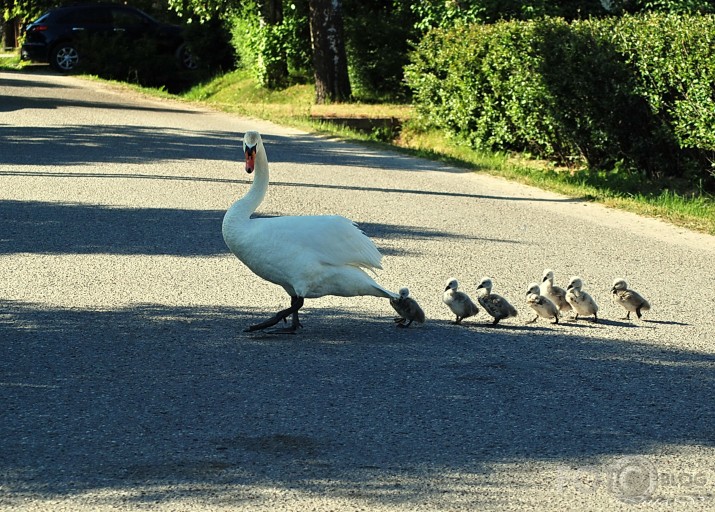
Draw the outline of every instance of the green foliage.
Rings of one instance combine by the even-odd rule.
[[[712,88],[715,83],[715,16],[702,16],[649,15],[643,18],[625,17],[619,25],[619,43],[625,61],[632,66],[639,77],[636,92],[647,100],[655,115],[667,122],[682,147],[715,151],[715,93]]]
[[[192,54],[196,59],[202,74],[208,74],[224,72],[235,68],[236,57],[231,42],[232,36],[224,23],[218,18],[213,18],[200,23],[191,23],[185,26],[184,37]]]
[[[167,2],[168,8],[173,11],[182,19],[187,23],[192,23],[196,22],[201,23],[214,19],[219,19],[229,17],[234,11],[234,6],[235,2],[232,0],[159,0],[162,2]],[[138,1],[151,2],[155,0],[140,0]],[[135,6],[142,8],[140,5]]]
[[[259,6],[256,1],[251,0],[243,3],[241,9],[232,16],[229,21],[231,27],[232,41],[241,68],[252,70],[262,86],[274,89],[284,87],[290,84],[306,81],[311,74],[311,51],[307,12],[307,1],[284,2],[283,19],[279,24],[267,24],[261,19]],[[287,66],[288,77],[281,76],[280,80],[275,79],[276,74],[274,70],[279,66]]]
[[[615,13],[619,13],[656,12],[678,14],[703,14],[715,12],[715,3],[711,0],[611,0],[611,5],[610,10]]]
[[[411,8],[417,16],[416,27],[423,31],[438,27],[450,27],[459,23],[492,23],[502,20],[526,20],[549,16],[562,17],[566,19],[575,19],[608,14],[599,1],[587,0],[564,0],[560,1],[536,0],[422,0],[411,2]]]
[[[415,38],[417,34],[415,28],[416,18],[407,2],[396,0],[389,2],[378,0],[343,0],[344,24],[351,86],[355,97],[363,101],[380,100],[385,98],[403,100],[409,96],[409,91],[404,83],[403,68],[409,61],[410,40]]]
[[[568,165],[582,160],[595,169],[621,169],[656,176],[712,179],[710,162],[715,158],[715,25],[712,17],[683,17],[655,14],[649,16],[597,19],[569,23],[556,17],[522,22],[502,22],[491,25],[460,25],[450,29],[436,29],[427,34],[414,53],[406,74],[418,111],[429,122],[478,149],[524,151]]]

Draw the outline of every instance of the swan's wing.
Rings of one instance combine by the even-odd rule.
[[[266,224],[265,232],[281,244],[282,250],[294,252],[297,257],[305,257],[311,255],[322,264],[339,266],[344,265],[350,265],[368,269],[382,269],[381,262],[382,256],[373,242],[350,220],[341,216],[288,216],[284,217],[261,218],[253,220]]]

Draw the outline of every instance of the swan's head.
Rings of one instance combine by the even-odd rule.
[[[579,292],[581,291],[583,284],[582,279],[579,277],[576,276],[572,277],[567,287],[567,290],[573,289]]]
[[[453,278],[447,279],[445,291],[450,290],[450,289],[456,291],[458,288],[458,283],[457,279]]]
[[[244,134],[243,143],[243,149],[245,156],[246,168],[246,172],[250,174],[255,170],[255,159],[259,143],[261,142],[261,137],[259,133],[255,131],[248,131]]]
[[[554,274],[552,270],[550,269],[546,269],[543,275],[542,282],[549,280],[552,284],[554,279]]]
[[[618,278],[614,280],[612,288],[612,293],[616,293],[618,291],[623,291],[627,289],[628,287],[627,283],[623,278]]]
[[[536,283],[530,283],[528,289],[526,293],[527,296],[532,295],[530,294],[540,295],[540,289],[538,284]]]

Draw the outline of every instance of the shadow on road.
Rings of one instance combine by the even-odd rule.
[[[458,492],[436,476],[485,474],[494,463],[528,460],[558,460],[644,452],[659,445],[682,444],[714,445],[715,404],[707,398],[715,394],[714,356],[627,341],[580,337],[575,331],[462,328],[437,320],[418,328],[395,329],[388,310],[382,319],[347,310],[308,308],[300,335],[284,337],[242,334],[241,329],[266,313],[246,309],[144,305],[115,310],[60,309],[0,301],[0,396],[2,452],[0,459],[0,484],[11,497],[51,497],[108,489],[121,490],[129,504],[166,499],[178,488],[191,489],[192,498],[215,499],[211,485],[232,490],[226,499],[236,503],[267,487],[351,497],[359,487],[363,499],[385,502],[421,502],[426,488],[418,482],[435,476],[429,494]],[[240,493],[245,484],[253,494]]]
[[[203,256],[228,254],[221,232],[221,226],[225,210],[199,210],[148,208],[119,208],[94,205],[55,203],[28,201],[0,201],[0,255],[17,253],[80,254],[113,254]],[[361,223],[360,228],[377,241],[382,240],[416,239],[425,240],[466,238],[456,233],[413,226],[376,223]],[[472,237],[475,241],[516,244],[522,242]]]

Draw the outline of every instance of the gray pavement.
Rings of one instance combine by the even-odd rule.
[[[715,510],[715,319],[715,238],[636,216],[424,160],[330,140],[265,122],[214,112],[188,104],[147,98],[108,86],[40,71],[0,74],[0,507],[4,510],[682,510]],[[248,128],[262,131],[271,165],[272,185],[260,212],[267,215],[342,214],[358,222],[386,256],[376,280],[393,291],[407,285],[427,313],[426,325],[396,330],[387,299],[326,297],[306,302],[302,331],[294,337],[242,333],[243,328],[289,305],[284,290],[258,279],[227,251],[220,234],[223,212],[251,186],[241,164],[240,137]],[[578,274],[601,307],[599,324],[563,319],[560,326],[541,321],[527,326],[526,288],[550,266],[560,286]],[[476,284],[486,275],[521,314],[491,329],[484,312],[456,327],[440,296],[450,275],[476,299]],[[614,277],[624,277],[654,305],[644,320],[625,321],[608,293]]]

